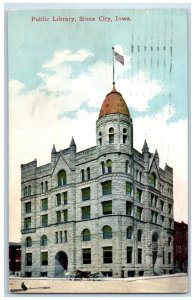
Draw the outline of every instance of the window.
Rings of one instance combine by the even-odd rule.
[[[83,168],[81,171],[81,181],[84,182],[85,180],[85,172]]]
[[[112,161],[111,160],[107,160],[106,164],[107,168],[107,173],[110,173],[108,174],[112,173]]]
[[[103,239],[111,239],[112,237],[112,228],[109,226],[107,225],[103,227]]]
[[[142,198],[142,190],[138,189],[136,191],[136,200],[139,202],[141,202]]]
[[[136,170],[136,179],[138,182],[138,176],[139,172],[140,171]]]
[[[137,241],[140,242],[142,241],[142,231],[140,228],[137,233]]]
[[[28,188],[28,196],[31,196],[31,185],[29,185]]]
[[[90,206],[84,206],[86,207],[82,207],[82,219],[90,219]]]
[[[102,172],[102,174],[105,174],[105,163],[103,162],[101,162]]]
[[[154,204],[154,194],[151,193],[151,206],[155,205]]]
[[[164,209],[164,202],[162,200],[160,201],[161,211],[165,210]]]
[[[85,248],[87,249],[82,249],[83,259],[83,264],[91,264],[91,249],[89,248]]]
[[[48,265],[48,252],[41,252],[41,265],[43,266]]]
[[[138,220],[142,220],[142,208],[138,207],[137,208],[136,213],[136,217]]]
[[[154,205],[156,208],[158,205],[158,196],[156,194],[155,197],[154,202],[155,200]]]
[[[103,195],[107,195],[112,194],[112,181],[105,181],[107,182],[103,182],[102,185],[102,193]]]
[[[24,197],[27,197],[27,187],[25,187],[24,190]]]
[[[32,266],[32,253],[26,253],[26,266]]]
[[[43,277],[47,277],[47,272],[40,272],[40,276]]]
[[[65,206],[68,202],[68,192],[63,192],[62,195],[63,199],[62,197],[63,201],[63,203]]]
[[[169,228],[172,229],[172,219],[169,219]]]
[[[47,244],[47,236],[46,235],[42,235],[41,238],[41,246],[46,246]]]
[[[142,172],[140,171],[139,178],[140,184],[142,181]]]
[[[149,178],[149,185],[154,188],[156,187],[156,177],[155,173],[152,173]]]
[[[168,246],[171,246],[171,237],[169,237],[168,240]]]
[[[102,134],[103,133],[99,132],[99,145],[102,146]]]
[[[125,127],[123,130],[123,144],[126,144],[127,138],[127,130]]]
[[[172,212],[172,205],[170,204],[168,204],[168,213],[171,214]]]
[[[48,181],[46,181],[45,184],[45,190],[47,193],[48,189]]]
[[[171,264],[171,252],[168,252],[168,264]]]
[[[82,201],[89,200],[90,200],[90,187],[82,189]]]
[[[47,227],[48,225],[48,216],[46,213],[45,215],[41,215],[41,223],[42,227]]]
[[[132,238],[133,228],[130,226],[128,226],[127,229],[127,239],[131,239]]]
[[[132,263],[132,247],[127,247],[127,263]]]
[[[67,182],[66,174],[65,170],[61,170],[60,172],[59,170],[58,177],[58,187],[61,187],[66,185],[67,184],[66,180]]]
[[[91,239],[90,230],[88,229],[84,229],[82,233],[82,240],[85,241],[90,241]]]
[[[142,264],[142,249],[138,248],[138,264]]]
[[[126,203],[126,214],[130,216],[132,216],[133,210],[132,202],[131,204],[128,200]]]
[[[163,249],[163,264],[165,264],[165,251]]]
[[[112,263],[112,247],[103,247],[103,263]]]
[[[25,213],[31,213],[31,202],[26,202],[25,205]]]
[[[31,228],[31,217],[27,217],[29,218],[25,218],[24,221],[24,228],[27,229]]]
[[[67,243],[67,230],[65,230],[64,233],[64,242]]]
[[[132,183],[128,182],[126,182],[126,195],[131,196],[132,196],[132,192],[133,188],[132,187]]]
[[[44,211],[48,210],[48,199],[46,198],[47,199],[42,199],[41,202],[41,210]]]
[[[114,142],[114,128],[112,127],[110,128],[109,129],[109,144],[113,144]]]
[[[152,222],[156,224],[158,223],[158,213],[154,211],[151,211],[151,222]],[[161,220],[162,220],[162,219],[161,218]]]
[[[102,202],[102,209],[103,215],[113,214],[112,213],[112,201],[104,201],[106,202]]]
[[[45,192],[44,191],[43,182],[41,182],[41,193]]]
[[[125,164],[125,171],[128,175],[129,171],[129,161],[126,161]]]
[[[58,232],[55,232],[55,243],[58,244]]]
[[[63,221],[66,222],[68,221],[68,210],[67,209],[62,211],[63,213]]]
[[[27,237],[25,241],[26,247],[31,247],[32,245],[32,241],[31,237]]]
[[[60,243],[62,243],[62,239],[63,239],[62,235],[62,231],[59,232],[60,238]]]
[[[58,225],[60,222],[61,224],[61,211],[57,211],[56,213],[56,217]]]
[[[86,171],[87,171],[87,180],[90,180],[90,168],[88,167]]]
[[[61,194],[56,194],[56,206],[60,206],[61,204]]]

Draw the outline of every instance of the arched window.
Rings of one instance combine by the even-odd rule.
[[[112,161],[111,160],[107,160],[106,164],[107,168],[107,172],[110,173],[112,173]]]
[[[26,247],[31,247],[32,245],[32,241],[31,237],[27,237],[25,241]]]
[[[91,236],[90,231],[89,229],[84,229],[82,233],[82,240],[85,241],[90,241],[91,240]]]
[[[158,239],[158,233],[156,232],[154,232],[152,236],[152,243],[157,243]]]
[[[85,172],[83,168],[81,171],[81,181],[84,182],[85,180]]]
[[[24,190],[24,197],[27,197],[27,187],[25,187]]]
[[[103,162],[101,162],[102,172],[102,174],[105,174],[105,163]]]
[[[47,193],[48,189],[48,181],[46,181],[45,184],[45,190]]]
[[[42,181],[41,183],[41,193],[43,193],[44,192],[43,183]]]
[[[59,187],[64,186],[65,186],[67,182],[66,181],[66,174],[65,170],[61,170],[60,172],[59,170],[58,177],[58,185]]]
[[[86,171],[87,171],[87,180],[90,180],[90,168],[88,167]]]
[[[154,188],[156,187],[156,174],[154,173],[152,173],[149,178],[149,185]]]
[[[29,185],[28,188],[28,196],[31,196],[31,185]]]
[[[141,242],[142,240],[142,230],[140,228],[137,233],[137,241]]]
[[[123,144],[126,144],[127,138],[127,130],[125,127],[123,130]]]
[[[128,159],[125,163],[125,171],[128,175],[129,171],[129,163]]]
[[[47,236],[45,234],[41,236],[41,246],[46,246],[48,241],[47,238]]]
[[[109,144],[113,144],[114,142],[114,128],[112,127],[110,128],[109,129]]]
[[[128,226],[127,229],[127,239],[131,239],[132,237],[133,228],[130,226]]]
[[[102,132],[100,130],[99,135],[99,145],[102,146]]]
[[[103,239],[111,239],[112,237],[112,228],[109,226],[107,225],[103,227]]]

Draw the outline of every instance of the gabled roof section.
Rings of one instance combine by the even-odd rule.
[[[67,167],[71,170],[69,165],[66,161],[62,154],[62,151],[60,151],[60,154],[55,165],[51,174],[52,177],[53,175],[53,174],[57,166],[61,159],[64,163],[65,163]]]

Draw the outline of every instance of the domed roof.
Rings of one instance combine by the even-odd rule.
[[[108,94],[107,94],[105,99],[103,103],[99,114],[99,118],[109,114],[114,114],[118,113],[126,115],[130,117],[130,114],[127,106],[125,101],[120,93],[116,91],[114,84],[113,87],[112,91]]]

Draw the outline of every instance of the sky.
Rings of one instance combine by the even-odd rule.
[[[10,11],[8,19],[8,31],[9,131],[9,241],[20,241],[20,165],[36,159],[39,166],[50,162],[51,149],[54,143],[57,151],[68,148],[73,135],[79,151],[94,146],[96,142],[95,127],[100,108],[106,95],[112,88],[112,47],[115,46],[115,51],[124,56],[125,64],[115,63],[115,76],[116,88],[123,96],[128,106],[133,121],[134,133],[134,148],[141,151],[145,138],[151,152],[158,150],[161,168],[167,163],[174,169],[174,216],[177,221],[188,221],[188,178],[187,174],[188,158],[188,92],[187,69],[187,32],[186,11],[176,9],[154,10],[84,10]],[[74,22],[63,22],[53,21],[59,17],[64,18],[74,18]],[[79,17],[95,18],[95,21],[79,21]],[[32,21],[33,17],[45,19],[49,17],[49,21]],[[126,21],[116,21],[116,16],[126,18]]]

